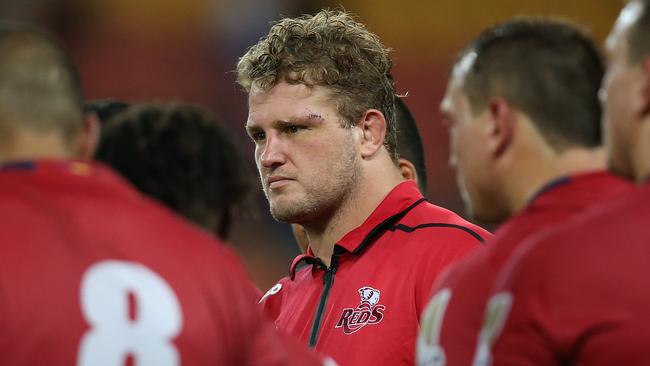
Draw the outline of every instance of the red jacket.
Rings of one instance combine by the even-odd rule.
[[[36,366],[107,365],[169,366],[174,365],[254,365],[317,364],[314,356],[279,339],[270,322],[266,324],[255,305],[248,278],[231,250],[162,207],[144,198],[105,167],[80,162],[49,161],[11,164],[0,168],[0,365]]]
[[[434,286],[433,299],[427,307],[423,320],[423,325],[418,342],[418,365],[470,365],[477,345],[478,334],[484,319],[485,304],[498,274],[504,263],[521,242],[527,237],[546,227],[550,227],[586,210],[597,202],[618,197],[633,190],[631,184],[606,172],[597,172],[576,175],[556,180],[541,190],[526,208],[503,224],[482,250],[474,252],[464,260],[448,268]]]
[[[599,366],[612,365],[643,366],[650,365],[650,348],[647,343],[650,336],[650,292],[647,287],[650,273],[650,183],[640,189],[623,198],[612,201],[553,230],[524,242],[505,265],[494,291],[499,294],[492,303],[491,311],[497,324],[505,326],[499,337],[497,327],[483,338],[479,361],[489,359],[489,344],[493,344],[493,365],[582,365]]]
[[[362,225],[347,234],[336,243],[330,267],[326,268],[323,262],[309,254],[298,256],[291,266],[290,276],[281,280],[261,300],[261,305],[274,320],[277,326],[333,358],[341,365],[411,365],[414,361],[415,340],[419,326],[419,317],[435,279],[443,268],[475,249],[490,233],[464,220],[455,214],[425,201],[414,182],[408,180],[394,188]],[[306,265],[301,269],[297,269],[299,265]]]

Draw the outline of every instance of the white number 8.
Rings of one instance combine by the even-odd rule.
[[[128,357],[132,357],[136,365],[176,366],[180,364],[178,352],[171,340],[179,334],[182,327],[182,312],[177,298],[171,287],[157,274],[143,265],[133,262],[109,260],[92,265],[84,274],[81,284],[81,309],[90,329],[82,338],[78,354],[77,366],[123,366]]]

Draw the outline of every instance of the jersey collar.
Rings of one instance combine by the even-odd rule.
[[[564,176],[553,180],[544,185],[533,197],[525,209],[532,209],[549,204],[553,205],[559,202],[564,202],[567,196],[578,197],[582,195],[586,195],[590,197],[599,187],[605,187],[609,185],[620,185],[626,181],[604,170],[600,170],[574,174],[569,176]]]
[[[344,235],[336,244],[334,250],[334,256],[347,252],[355,254],[359,254],[378,237],[382,233],[394,225],[413,208],[426,200],[419,191],[416,182],[408,180],[395,186],[379,205],[361,225]],[[290,277],[293,281],[296,269],[300,263],[313,264],[324,268],[323,262],[315,256],[309,247],[307,253],[297,256],[292,263],[290,270]]]
[[[410,179],[397,185],[384,199],[379,205],[364,222],[363,224],[344,235],[336,244],[347,251],[357,254],[374,239],[374,236],[380,232],[397,223],[407,212],[418,204],[425,200],[419,191],[416,183]]]

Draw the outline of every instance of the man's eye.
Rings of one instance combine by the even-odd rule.
[[[288,126],[285,128],[285,132],[290,134],[294,134],[305,128],[302,126],[290,125],[292,126]]]
[[[254,141],[263,141],[261,140],[265,139],[265,133],[263,132],[255,132],[257,133],[253,133],[251,136]]]

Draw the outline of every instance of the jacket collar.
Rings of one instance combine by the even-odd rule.
[[[376,237],[397,223],[410,210],[421,203],[426,200],[420,192],[415,182],[410,179],[395,186],[373,212],[366,219],[363,224],[344,235],[336,244],[334,250],[334,255],[339,255],[345,252],[349,252],[355,254],[359,254],[374,241]],[[297,256],[294,260],[290,268],[290,276],[292,280],[295,276],[296,267],[303,261],[308,264],[315,264],[320,267],[324,267],[323,261],[316,257],[309,247],[307,253]]]

